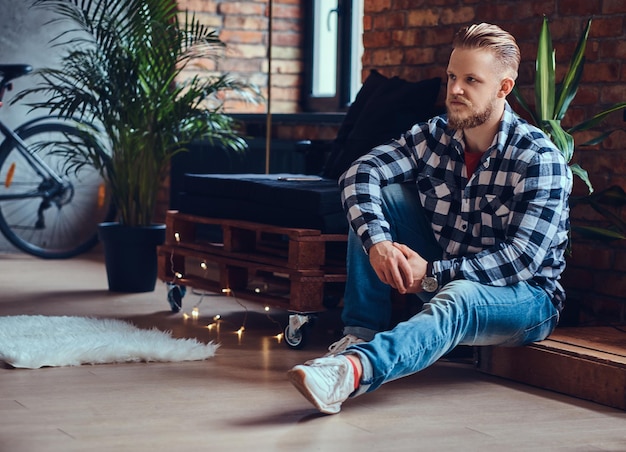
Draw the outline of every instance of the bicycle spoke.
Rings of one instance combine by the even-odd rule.
[[[15,246],[36,256],[47,258],[63,258],[72,256],[87,250],[97,243],[97,223],[113,219],[109,196],[103,190],[104,184],[99,174],[92,167],[83,167],[77,172],[71,171],[66,174],[63,157],[42,147],[41,143],[56,143],[69,136],[75,140],[80,139],[80,132],[65,124],[50,123],[35,125],[20,132],[20,136],[31,149],[36,149],[37,154],[44,164],[56,173],[55,178],[43,179],[32,167],[16,147],[4,145],[0,151],[0,229]],[[59,185],[57,180],[61,180],[63,185]]]

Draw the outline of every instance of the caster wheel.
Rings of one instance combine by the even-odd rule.
[[[180,311],[182,307],[182,300],[186,293],[186,288],[185,286],[168,283],[168,288],[167,299],[170,306],[172,312],[176,313]]]
[[[308,339],[308,328],[304,325],[299,328],[294,330],[293,331],[289,325],[285,329],[284,334],[285,342],[288,347],[292,349],[301,349],[305,346]]]

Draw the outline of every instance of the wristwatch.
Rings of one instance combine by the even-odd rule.
[[[426,274],[421,283],[423,291],[431,293],[436,291],[439,287],[437,278],[433,276],[432,263],[429,262],[427,265],[427,269]]]

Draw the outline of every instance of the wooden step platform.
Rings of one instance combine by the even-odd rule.
[[[296,312],[317,312],[325,310],[324,301],[331,292],[341,294],[346,277],[345,259],[347,236],[338,234],[322,234],[319,230],[281,227],[237,220],[219,219],[184,214],[170,210],[166,216],[166,242],[158,250],[159,278],[164,281],[217,292],[227,289],[239,297]]]
[[[600,327],[559,327],[547,340],[524,347],[478,347],[478,368],[483,372],[577,397],[620,409],[626,410],[626,328]]]

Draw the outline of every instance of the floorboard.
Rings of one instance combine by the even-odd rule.
[[[286,325],[287,313],[227,297],[189,293],[183,301],[183,311],[189,314],[196,304],[199,314],[197,321],[170,312],[164,283],[158,283],[155,292],[140,294],[109,293],[101,254],[97,252],[65,261],[45,261],[18,254],[0,254],[0,315],[34,314],[109,317],[132,321],[140,327],[171,330],[176,337],[193,337],[222,344],[215,357],[205,361],[181,363],[141,363],[52,368],[33,370],[0,368],[0,452],[123,451],[192,451],[207,450],[318,451],[322,450],[419,451],[461,450],[466,451],[626,451],[626,412],[609,407],[482,373],[465,359],[443,360],[423,372],[388,384],[377,391],[346,402],[340,415],[320,416],[288,382],[284,373],[293,365],[323,353],[326,346],[337,338],[340,325],[337,311],[322,313],[312,331],[309,347],[299,351],[289,349],[275,337]],[[221,319],[220,328],[207,328],[218,314]],[[242,325],[246,327],[242,335],[235,334]]]

